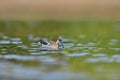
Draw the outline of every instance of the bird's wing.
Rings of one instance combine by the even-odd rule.
[[[40,43],[45,45],[49,44],[45,41],[43,40],[40,40]]]

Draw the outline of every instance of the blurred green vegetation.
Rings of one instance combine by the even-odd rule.
[[[90,40],[95,41],[97,40],[106,42],[107,41],[115,38],[120,39],[120,35],[119,37],[120,31],[120,21],[110,20],[105,21],[103,20],[68,20],[70,21],[64,20],[45,20],[29,21],[6,20],[1,20],[0,23],[0,32],[10,36],[11,37],[20,37],[24,39],[30,34],[40,37],[46,37],[51,39],[55,39],[57,36],[62,35],[63,37],[72,38],[76,39],[76,40],[84,43],[85,42],[92,41]],[[80,39],[81,36],[85,37],[84,39]]]
[[[23,42],[24,41],[22,45],[30,44],[33,43],[29,41],[28,38],[29,35],[33,35],[35,37],[46,37],[51,40],[56,40],[57,37],[61,35],[62,36],[65,38],[70,39],[74,39],[75,41],[75,45],[82,44],[84,45],[81,47],[75,47],[66,49],[63,51],[67,54],[71,54],[85,52],[89,52],[90,54],[86,56],[77,56],[69,57],[64,55],[58,54],[50,54],[48,55],[54,58],[56,58],[64,62],[66,61],[67,63],[67,65],[62,66],[66,68],[63,69],[74,72],[85,72],[89,73],[91,79],[96,80],[109,80],[111,77],[112,79],[111,80],[114,80],[115,77],[114,76],[112,77],[110,76],[114,75],[118,77],[118,74],[120,74],[119,68],[120,66],[120,64],[115,62],[106,62],[90,63],[86,63],[85,60],[91,57],[94,57],[91,55],[102,53],[108,55],[105,57],[110,57],[115,54],[120,54],[120,49],[116,50],[111,48],[120,48],[120,21],[112,20],[42,20],[32,21],[6,20],[1,20],[0,23],[0,33],[2,33],[5,35],[6,35],[11,38],[15,37],[22,38]],[[11,45],[2,45],[0,48],[0,54],[17,54],[30,55],[30,54],[29,50],[18,48],[15,46],[21,46],[19,45],[13,45],[9,44]],[[34,67],[42,65],[39,63],[41,62],[33,61],[24,61],[10,60],[13,62],[17,64],[21,63],[27,66],[31,66]],[[61,64],[56,65],[58,66],[52,64],[51,72],[53,69],[57,70],[61,69]],[[87,45],[88,43],[92,43],[95,45],[90,47],[85,47],[86,43]],[[32,49],[35,47],[26,46],[28,47]],[[6,53],[1,53],[4,52],[4,49],[6,49]],[[2,38],[0,34],[0,36],[0,41]],[[3,48],[3,52],[2,50]]]

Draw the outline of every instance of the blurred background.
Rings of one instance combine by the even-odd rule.
[[[34,19],[43,18],[75,18],[82,18],[80,17],[87,18],[96,18],[94,17],[102,18],[100,17],[107,18],[119,18],[120,16],[120,1],[118,0],[33,0],[35,1],[31,0],[0,0],[0,15],[1,19],[8,18],[12,19],[15,18],[15,19],[18,18],[18,19],[20,18],[24,19],[25,18],[36,18]]]
[[[120,0],[0,0],[0,80],[119,80],[120,78],[120,69],[119,71],[120,65],[120,26]],[[55,41],[58,37],[62,35],[65,48],[59,51],[42,51],[40,45],[38,44],[40,39],[43,39],[47,41],[51,41],[51,40]]]

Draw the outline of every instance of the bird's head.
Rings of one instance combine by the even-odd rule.
[[[57,43],[58,43],[60,47],[61,45],[64,49],[63,40],[61,36],[60,35],[57,39]]]

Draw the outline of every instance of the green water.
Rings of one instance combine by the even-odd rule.
[[[120,64],[120,21],[110,20],[56,20],[52,20],[22,21],[6,20],[2,21],[1,19],[0,24],[0,70],[1,68],[0,75],[0,80],[54,80],[119,80],[120,78],[120,72],[119,70]],[[40,50],[40,46],[38,43],[40,38],[44,38],[50,40],[56,40],[57,36],[62,36],[65,47],[62,51],[42,51]]]

